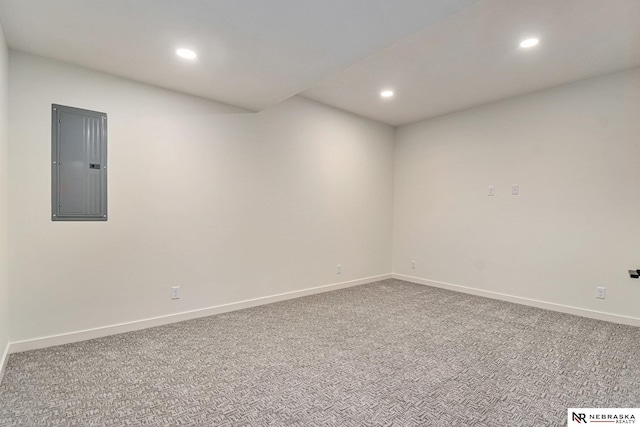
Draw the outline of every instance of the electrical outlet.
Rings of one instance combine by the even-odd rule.
[[[173,286],[171,289],[171,299],[180,299],[180,286]]]
[[[488,196],[495,196],[495,186],[489,186],[488,189]]]
[[[519,193],[519,185],[513,185],[512,188],[512,195],[518,195]]]
[[[596,287],[596,298],[601,299],[605,299],[606,297],[606,288],[604,287]]]
[[[412,269],[416,269],[416,262],[417,261],[413,260],[411,262],[411,267]]]
[[[338,263],[336,270],[336,274],[341,274],[341,270],[342,266],[339,264]]]

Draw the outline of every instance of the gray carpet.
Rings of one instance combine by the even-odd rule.
[[[225,314],[100,339],[11,355],[0,391],[0,425],[155,426],[181,425],[216,426],[274,425],[327,426],[565,426],[567,407],[640,407],[640,328],[587,319],[388,279],[381,282]]]

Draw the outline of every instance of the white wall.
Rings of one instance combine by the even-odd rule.
[[[9,226],[10,340],[14,342],[96,328],[315,287],[379,276],[391,272],[392,211],[393,217],[393,271],[403,277],[455,285],[640,319],[640,280],[628,279],[627,269],[640,267],[640,185],[640,120],[640,73],[638,69],[580,82],[397,128],[394,160],[394,129],[297,97],[257,114],[18,52],[11,52],[9,64],[9,181]],[[109,222],[50,222],[50,107],[52,102],[106,112],[109,116]],[[0,276],[0,313],[7,313],[7,278]],[[182,299],[171,302],[168,291],[173,284],[182,286]],[[0,346],[7,342],[7,319],[0,316]],[[595,286],[607,286],[607,300],[594,299]],[[7,162],[6,138],[0,138],[0,162]],[[520,196],[510,196],[510,185],[520,184]],[[0,210],[0,234],[6,230],[3,218],[6,202]],[[0,135],[8,127],[0,110]],[[486,195],[488,185],[497,186],[494,198]],[[0,178],[0,194],[7,189],[6,178]],[[336,263],[344,266],[342,275],[335,274]],[[0,263],[6,260],[4,245],[0,250]]]
[[[395,181],[393,269],[398,274],[624,316],[640,319],[640,280],[630,279],[626,270],[640,268],[640,68],[583,81],[398,128],[395,151]],[[607,287],[607,298],[602,301],[595,298],[595,286]],[[512,184],[520,184],[520,196],[510,196]],[[487,197],[488,185],[495,185],[496,196]],[[416,269],[411,269],[411,260],[416,260]]]
[[[393,129],[389,127],[296,97],[256,115],[230,107],[18,52],[10,52],[10,226],[11,341],[19,341],[99,327],[390,273],[391,267],[393,164]],[[54,103],[107,112],[109,131],[109,222],[50,222],[50,106]],[[182,286],[182,298],[173,302],[169,299],[171,285]],[[343,265],[343,274],[336,275],[336,264]]]
[[[0,25],[0,379],[1,381],[6,351],[8,347],[9,328],[8,324],[9,318],[9,293],[8,270],[8,241],[7,237],[8,223],[8,202],[7,198],[8,186],[8,60],[8,52],[2,28]]]

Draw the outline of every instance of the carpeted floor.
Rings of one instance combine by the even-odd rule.
[[[565,426],[567,407],[640,407],[640,328],[592,320],[388,279],[381,282],[215,316],[73,344],[11,355],[0,391],[0,425],[155,426],[184,425],[211,426],[249,425],[352,426],[382,425],[417,426]]]

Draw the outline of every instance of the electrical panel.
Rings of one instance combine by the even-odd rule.
[[[54,104],[52,104],[52,221],[107,221],[107,115],[104,113]]]

